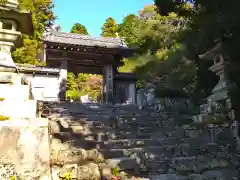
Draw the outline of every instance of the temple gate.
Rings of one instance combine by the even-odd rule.
[[[121,81],[126,80],[125,84],[129,82],[127,76],[123,75],[126,73],[118,73],[117,68],[123,64],[121,60],[125,57],[127,57],[133,54],[134,50],[127,47],[124,43],[120,38],[112,38],[98,37],[98,38],[86,35],[82,35],[70,33],[61,32],[55,28],[47,31],[44,36],[44,53],[43,57],[48,67],[53,68],[60,68],[60,77],[61,83],[59,96],[61,100],[65,100],[66,88],[67,76],[67,72],[72,72],[76,74],[81,73],[97,74],[101,74],[104,76],[103,91],[103,95],[102,95],[104,103],[115,103],[121,101],[116,98],[120,97],[119,92],[116,88],[118,87],[118,80],[120,77]],[[131,89],[131,93],[132,99],[130,103],[135,103],[135,88],[136,80],[135,80],[130,82],[132,85],[128,84],[126,91],[130,91],[128,90]]]

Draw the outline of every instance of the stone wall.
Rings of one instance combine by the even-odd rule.
[[[48,123],[47,119],[30,118],[32,119],[12,119],[5,121],[0,121],[0,147],[1,151],[0,156],[0,180],[8,180],[12,176],[18,177],[25,180],[35,179],[48,180],[50,176],[50,159],[49,146]]]

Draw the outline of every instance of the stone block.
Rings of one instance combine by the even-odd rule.
[[[8,164],[14,166],[13,170],[19,179],[50,179],[51,176],[50,171],[50,158],[49,145],[48,124],[48,120],[41,118],[33,118],[28,120],[24,119],[13,119],[5,121],[0,121],[0,147],[1,151],[0,155],[0,159],[3,164]],[[3,178],[0,177],[0,179],[5,179]],[[4,174],[7,176],[9,174]],[[10,177],[6,178],[9,179]]]
[[[113,168],[118,167],[121,169],[119,170],[132,170],[137,168],[137,162],[135,160],[128,157],[120,157],[118,158],[108,159],[107,162],[109,165],[109,166]]]
[[[93,163],[89,163],[85,165],[83,165],[78,167],[77,178],[77,179],[82,180],[99,180],[100,178],[100,172],[97,164]]]
[[[17,85],[21,85],[21,76],[19,74],[10,72],[0,72],[0,82],[3,83],[9,83]]]
[[[4,101],[0,101],[0,115],[3,115],[8,117],[19,118],[35,118],[36,116],[37,104],[36,100],[24,100],[26,101],[20,100],[19,101],[13,100],[2,100]]]
[[[71,149],[65,149],[67,150],[62,150],[58,152],[57,158],[57,162],[60,164],[78,164],[83,161],[87,159],[87,154],[86,150],[82,149],[75,150]]]
[[[29,91],[30,93],[29,86],[27,85],[20,85],[4,84],[0,84],[0,98],[16,100],[28,100],[29,98]]]

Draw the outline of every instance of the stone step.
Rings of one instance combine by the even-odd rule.
[[[176,129],[175,127],[168,125],[168,127],[166,127],[167,125],[160,123],[155,122],[151,123],[152,122],[147,123],[139,122],[141,123],[136,122],[124,123],[119,123],[115,121],[108,120],[96,121],[86,121],[87,118],[84,119],[84,118],[77,120],[66,118],[60,118],[54,119],[50,118],[51,121],[63,121],[67,123],[69,127],[79,126],[83,126],[88,127],[96,131],[99,130],[106,130],[106,131],[110,129],[123,130],[131,129],[134,131],[142,129],[153,129],[151,130],[162,129],[164,128],[169,129],[171,126],[171,129],[175,128]]]
[[[69,113],[69,115],[66,114],[65,116],[71,118],[75,120],[78,120],[85,119],[86,123],[88,121],[97,121],[102,122],[99,120],[117,120],[118,115],[112,114],[103,114],[101,115],[93,113],[91,115],[90,113],[84,114]],[[165,119],[161,119],[161,117],[154,117],[144,116],[140,116],[124,115],[120,114],[118,119],[122,122],[138,122],[142,123],[153,122],[160,122],[164,120]],[[52,119],[62,117],[62,114],[59,113],[59,114],[56,113],[51,116]]]
[[[122,131],[118,132],[108,132],[104,133],[103,131],[101,131],[94,133],[86,134],[86,139],[96,139],[94,140],[101,139],[103,141],[113,140],[128,139],[150,139],[154,137],[156,138],[159,137],[159,138],[162,137],[162,134],[158,132],[154,133],[147,133],[137,134],[133,132],[126,132]]]
[[[183,175],[171,173],[161,174],[156,174],[147,176],[149,179],[154,180],[217,180],[215,179],[222,180],[237,180],[239,179],[238,170],[233,168],[228,168],[226,169],[219,169],[206,171],[202,173],[198,173],[186,175],[185,176]]]
[[[231,167],[231,164],[225,160],[224,159],[214,158],[210,156],[205,156],[199,155],[201,156],[175,157],[176,158],[158,160],[152,159],[139,160],[139,162],[137,159],[137,163],[140,165],[140,171],[163,174],[165,173],[169,173],[169,171],[179,174],[190,173],[200,173],[206,170],[212,170]]]
[[[127,136],[128,139],[130,135],[131,136],[138,135],[143,135],[147,134],[148,135],[152,134],[152,136],[158,135],[156,136],[162,136],[162,138],[167,137],[186,137],[188,136],[185,131],[185,130],[181,128],[169,127],[168,128],[160,127],[152,126],[154,127],[128,127],[128,126],[126,127],[115,128],[111,127],[100,127],[96,128],[94,127],[90,127],[92,133],[95,134],[103,134],[107,135],[111,137],[118,137],[116,136],[122,137]]]
[[[179,141],[178,145],[177,143],[171,145],[167,144],[164,144],[160,146],[147,146],[135,148],[130,148],[126,149],[122,148],[118,149],[100,149],[100,151],[104,156],[106,158],[114,158],[121,157],[125,156],[135,158],[140,158],[144,157],[149,160],[155,160],[159,161],[165,159],[170,159],[172,158],[181,156],[182,157],[191,156],[206,155],[205,153],[211,154],[213,155],[217,153],[215,152],[219,152],[219,147],[215,144],[196,144],[191,146],[190,140],[187,144],[187,139],[185,143],[180,141]]]
[[[27,85],[22,85],[6,84],[0,84],[0,98],[4,98],[6,100],[28,100],[29,98],[29,91],[30,93],[29,86]]]
[[[173,133],[173,131],[180,131],[178,130],[172,130],[172,132],[164,131],[149,132],[145,132],[137,133],[133,131],[127,130],[129,131],[122,131],[111,129],[108,131],[104,131],[107,129],[100,129],[96,131],[81,125],[63,127],[63,126],[58,124],[61,122],[55,123],[57,122],[52,123],[50,120],[50,133],[53,134],[64,133],[68,133],[72,134],[72,136],[84,138],[86,140],[106,141],[114,140],[129,139],[147,139],[166,138],[170,136],[169,134]],[[179,136],[176,138],[180,138]]]
[[[93,149],[97,147],[98,146],[98,142],[94,140],[85,140],[84,137],[78,134],[73,134],[69,132],[61,132],[63,133],[59,133],[53,134],[51,135],[52,139],[60,140],[62,143],[67,144],[71,147],[76,148],[89,149]]]
[[[55,116],[51,116],[48,118],[52,121],[65,121],[69,126],[82,125],[86,125],[90,128],[92,129],[96,129],[96,130],[100,128],[109,129],[116,127],[116,129],[134,129],[136,130],[145,128],[145,129],[149,128],[153,129],[164,128],[167,126],[169,127],[170,125],[163,121],[159,122],[157,121],[147,122],[141,121],[121,122],[123,121],[117,122],[117,120],[115,119],[111,119],[111,117],[106,118],[102,117],[94,117],[90,118],[85,116],[80,117],[64,116],[65,117],[58,115],[60,116],[53,115]]]
[[[119,116],[111,113],[105,114],[101,114],[101,115],[94,113],[78,113],[80,114],[75,113],[65,112],[65,114],[59,113],[54,113],[51,115],[51,119],[57,119],[64,116],[65,119],[69,118],[75,121],[83,121],[91,123],[92,122],[108,122],[117,121],[124,123],[132,123],[132,124],[137,123],[146,124],[153,123],[157,124],[160,123],[164,124],[173,123],[175,122],[168,117],[165,118],[161,117],[152,117],[143,115],[139,116],[125,115],[120,114]]]
[[[170,169],[172,173],[201,173],[202,171],[214,169],[226,168],[231,167],[231,164],[225,160],[224,159],[220,159],[214,158],[207,156],[193,156],[191,157],[178,157],[170,159],[157,160],[139,159],[141,160],[128,157],[123,157],[108,159],[107,162],[113,167],[119,167],[121,171],[122,170],[132,170],[142,172],[147,172],[163,174],[168,173]]]
[[[99,141],[98,137],[94,138],[86,140],[86,136],[80,135],[81,134],[76,134],[69,132],[63,132],[59,133],[53,134],[52,135],[53,138],[61,140],[63,142],[67,142],[73,146],[81,148],[84,147],[89,149],[90,148],[97,148],[102,150],[113,149],[117,149],[121,148],[122,149],[133,148],[149,146],[163,146],[175,144],[179,144],[184,143],[188,141],[188,139],[173,138],[151,139],[125,139],[115,140],[103,141],[105,140]]]
[[[226,160],[219,158],[215,158],[211,156],[205,155],[203,156],[199,155],[201,156],[185,157],[179,157],[171,159],[171,161],[170,168],[174,171],[178,173],[182,173],[191,172],[200,173],[206,170],[211,170],[231,167],[231,163]],[[151,164],[150,160],[149,162],[149,166]]]
[[[0,115],[3,115],[8,117],[21,118],[34,118],[36,117],[37,105],[37,101],[35,100],[2,100],[4,101],[0,101]]]
[[[161,124],[156,122],[152,123],[151,122],[147,123],[143,123],[133,122],[126,123],[120,122],[120,123],[112,121],[113,122],[109,122],[103,123],[98,121],[95,121],[91,122],[87,122],[88,126],[94,128],[104,127],[109,128],[127,129],[131,128],[129,129],[136,128],[154,128],[154,129],[164,126]]]
[[[141,147],[156,146],[165,146],[170,145],[168,146],[184,143],[188,141],[188,139],[174,138],[156,138],[154,139],[129,139],[111,140],[107,141],[97,142],[98,146],[98,148],[102,150],[113,149],[124,149]]]
[[[53,122],[49,121],[50,123],[50,129],[51,129],[50,133],[54,134],[63,133],[70,133],[74,136],[81,137],[87,140],[91,140],[106,141],[111,140],[132,139],[140,139],[173,138],[188,138],[190,134],[186,133],[184,129],[170,128],[156,128],[154,129],[150,127],[149,128],[145,128],[143,127],[138,129],[136,128],[119,128],[115,129],[110,127],[94,128],[83,125],[78,125],[70,126],[65,122]]]
[[[195,179],[195,176],[191,176],[190,178],[192,179],[189,179],[189,177],[184,176],[176,174],[168,173],[166,174],[157,174],[151,175],[150,174],[149,179],[154,180],[203,180],[204,178],[201,179],[202,176],[200,175],[201,176],[196,176],[196,177]],[[197,179],[199,177],[201,178]]]

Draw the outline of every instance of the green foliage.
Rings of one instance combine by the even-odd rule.
[[[75,73],[69,72],[67,75],[67,89],[70,90],[77,89],[78,87],[76,80],[76,78],[74,74]]]
[[[196,93],[203,92],[206,96],[211,93],[211,90],[215,85],[218,79],[215,74],[210,72],[209,67],[213,64],[203,60],[199,59],[198,55],[202,54],[211,49],[218,43],[221,42],[222,44],[221,52],[224,56],[225,60],[234,62],[239,64],[239,60],[240,56],[238,52],[240,45],[239,46],[240,36],[238,30],[240,27],[240,18],[237,14],[240,1],[234,0],[230,3],[226,1],[213,0],[209,1],[203,0],[195,0],[179,1],[169,0],[163,1],[159,0],[155,0],[155,3],[158,8],[160,14],[164,8],[166,12],[174,12],[179,15],[183,15],[189,20],[187,24],[187,29],[182,32],[182,40],[186,45],[188,49],[188,57],[193,60],[197,67],[197,82]],[[239,87],[240,83],[239,73],[232,68],[229,72],[231,81],[236,83]]]
[[[94,101],[98,101],[101,95],[102,83],[102,77],[98,75],[95,75],[80,73],[76,76],[72,73],[70,73],[72,72],[68,73],[67,90],[66,96],[69,97],[75,101],[81,100],[80,99],[80,97],[84,95],[89,95]]]
[[[30,11],[32,14],[32,21],[34,29],[34,32],[32,37],[30,37],[26,35],[23,36],[24,40],[24,44],[23,47],[17,48],[13,53],[13,58],[15,62],[19,63],[36,64],[38,65],[40,60],[38,56],[40,55],[42,44],[42,37],[44,30],[48,27],[50,27],[55,19],[55,17],[52,10],[54,6],[52,2],[48,0],[37,0],[33,1],[29,0],[19,0],[20,8],[21,9]]]
[[[11,176],[10,180],[17,180],[15,176]]]
[[[109,17],[103,25],[102,27],[102,31],[101,36],[106,37],[116,37],[117,35],[118,30],[118,26],[115,21],[112,17]]]
[[[86,27],[83,25],[79,23],[75,23],[72,28],[71,31],[71,33],[81,34],[88,35],[89,34]]]
[[[124,65],[118,68],[119,73],[120,72],[124,72],[122,73],[126,72],[124,73],[129,72],[133,72],[135,68],[136,64],[136,62],[134,61],[128,61],[130,60],[126,58],[124,59],[123,60]]]
[[[118,33],[119,31],[119,36],[125,40],[124,42],[129,46],[139,46],[141,43],[141,39],[139,38],[140,34],[140,29],[138,28],[139,24],[139,21],[137,16],[133,14],[131,14],[127,16],[123,19],[123,21],[119,26]]]
[[[186,19],[178,16],[174,13],[169,13],[168,16],[162,16],[157,13],[156,7],[152,5],[153,6],[145,6],[145,8],[141,10],[139,16],[131,19],[131,23],[136,25],[132,27],[125,25],[130,23],[123,22],[120,26],[120,30],[127,29],[134,34],[134,40],[128,38],[133,36],[126,36],[126,41],[129,40],[130,44],[137,44],[139,48],[138,54],[132,58],[124,59],[124,66],[119,68],[119,71],[126,72],[132,71],[137,73],[139,81],[138,82],[138,87],[142,87],[147,82],[152,82],[157,84],[157,85],[180,91],[184,90],[192,92],[195,86],[196,76],[196,67],[193,62],[185,57],[187,51],[185,46],[181,42],[181,34],[184,29],[185,31],[186,23]],[[125,34],[131,34],[130,32]]]
[[[112,174],[117,177],[118,176],[120,175],[120,169],[116,167],[117,168],[113,168],[112,170]]]
[[[16,51],[14,51],[12,55],[15,62],[23,64],[37,64],[38,61],[36,57],[37,57],[37,53],[39,52],[38,45],[39,45],[37,40],[31,39],[30,40],[27,36],[25,39],[24,37],[23,47],[16,49]]]
[[[144,8],[139,11],[139,17],[140,19],[145,20],[154,19],[157,15],[158,17],[158,14],[156,10],[156,6],[153,4],[149,5],[144,6]]]
[[[72,180],[73,179],[72,176],[72,172],[67,172],[69,173],[65,173],[63,179],[64,180]]]
[[[0,0],[0,5],[3,5],[7,3],[7,0]]]

